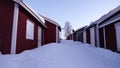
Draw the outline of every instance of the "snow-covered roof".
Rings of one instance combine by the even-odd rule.
[[[34,10],[21,0],[12,0],[15,2],[19,4],[20,5],[29,12],[32,16],[36,18],[36,21],[37,19],[40,23],[41,24],[45,27],[47,26],[44,24],[45,22],[44,18],[42,18],[42,17],[38,15],[39,14],[34,11]]]
[[[119,6],[111,11],[104,15],[99,19],[95,21],[95,22],[99,24],[100,23],[102,22],[117,12],[120,11],[120,4]]]
[[[60,25],[56,22],[53,20],[49,18],[39,14],[39,16],[41,16],[46,20],[55,25],[60,27]]]
[[[83,31],[87,28],[89,27],[87,26],[83,26],[85,27],[81,27],[77,29],[74,33],[82,29]]]
[[[94,27],[97,23],[96,22],[92,22],[92,24],[91,22],[87,28],[89,28]]]

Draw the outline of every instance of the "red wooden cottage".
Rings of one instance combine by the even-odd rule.
[[[99,34],[98,32],[99,36],[99,41],[100,45],[99,43],[100,47],[101,47],[105,48],[110,49],[113,51],[119,51],[120,53],[120,6],[111,11],[107,14],[102,17],[98,20],[99,28]]]
[[[41,15],[39,15],[43,17],[45,21],[45,25],[47,26],[47,29],[43,30],[44,36],[44,44],[52,43],[56,42],[56,43],[60,42],[60,38],[59,35],[61,34],[59,34],[61,30],[61,29],[60,25],[56,22],[52,20],[51,19]]]
[[[0,51],[4,54],[11,54],[9,53],[13,54],[22,52],[22,51],[35,48],[41,45],[42,40],[41,37],[42,36],[41,29],[47,28],[46,27],[43,23],[42,19],[32,10],[21,0],[0,0]]]

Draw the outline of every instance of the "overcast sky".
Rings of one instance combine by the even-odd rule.
[[[102,16],[107,13],[111,10],[115,8],[120,5],[120,0],[24,0],[24,2],[37,12],[40,13],[40,14],[50,18],[57,22],[63,27],[64,27],[64,23],[67,21],[71,22],[72,27],[75,29],[77,29],[84,26],[89,25],[89,23],[98,19]]]

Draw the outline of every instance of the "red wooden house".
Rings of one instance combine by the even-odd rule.
[[[52,43],[56,42],[56,43],[60,42],[60,38],[59,35],[61,34],[59,34],[61,30],[61,29],[60,25],[56,22],[52,20],[51,19],[41,15],[39,15],[43,17],[45,21],[45,25],[47,26],[47,29],[43,30],[44,38],[44,44]]]
[[[13,54],[22,52],[22,51],[35,48],[41,45],[42,40],[41,37],[42,36],[41,29],[47,28],[46,27],[43,23],[42,19],[29,7],[21,0],[0,0],[0,51],[4,54],[11,54],[9,53]]]

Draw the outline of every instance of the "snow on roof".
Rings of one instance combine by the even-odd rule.
[[[38,13],[34,11],[34,10],[21,0],[12,0],[14,1],[20,5],[25,9],[33,16],[45,27],[47,26],[43,23],[45,23],[44,17],[43,19],[42,17],[38,15]]]
[[[44,23],[45,23],[45,19],[38,14],[38,16],[43,22]]]
[[[78,28],[75,32],[80,30],[83,29],[83,30],[87,28],[89,26],[86,26]]]
[[[120,11],[120,4],[118,7],[112,10],[106,14],[104,15],[99,19],[95,21],[95,22],[99,24],[100,23],[108,18],[117,12]]]
[[[39,14],[39,16],[41,16],[46,20],[55,25],[60,27],[60,25],[56,22],[53,20],[49,18]]]

